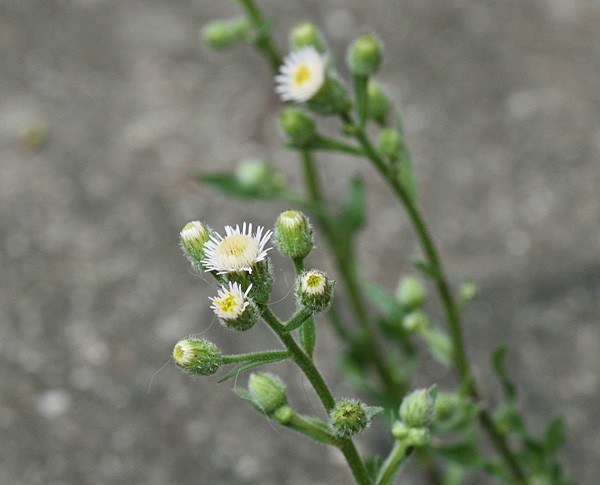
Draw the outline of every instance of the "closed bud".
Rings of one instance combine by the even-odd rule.
[[[173,350],[173,359],[178,366],[188,372],[195,375],[210,375],[215,373],[222,363],[222,356],[218,346],[207,340],[190,338],[179,341],[175,346]]]
[[[370,78],[367,86],[368,106],[368,116],[373,119],[383,122],[390,111],[392,106],[390,100],[377,81]]]
[[[379,141],[379,148],[382,154],[393,161],[397,160],[400,154],[402,146],[401,140],[399,135],[397,131],[388,127],[383,129],[380,133],[378,141]]]
[[[403,442],[408,447],[419,447],[427,445],[430,441],[431,435],[428,428],[417,428],[408,426],[401,421],[396,421],[392,426],[392,435],[398,440]]]
[[[332,300],[335,281],[328,279],[325,273],[317,270],[312,270],[302,273],[298,278],[296,291],[300,305],[308,310],[312,313],[317,313],[322,312],[328,309]]]
[[[448,420],[454,416],[460,407],[461,401],[459,396],[455,393],[439,392],[436,398],[434,409],[435,420],[444,421]]]
[[[183,228],[180,234],[181,245],[187,258],[194,267],[203,270],[203,265],[202,261],[205,257],[204,245],[210,238],[211,230],[205,225],[198,221],[192,221]]]
[[[347,63],[350,70],[353,74],[361,76],[369,76],[375,73],[378,69],[382,60],[382,55],[380,46],[378,40],[372,35],[367,35],[361,36],[352,43],[347,52]]]
[[[413,332],[418,333],[422,332],[428,327],[429,323],[429,318],[426,313],[420,310],[415,310],[405,315],[402,319],[402,324],[405,330],[409,332]]]
[[[249,378],[248,391],[255,402],[265,414],[270,415],[276,411],[287,403],[286,392],[286,387],[282,380],[277,376],[271,373],[263,372],[257,372],[251,374]]]
[[[300,147],[308,146],[315,137],[315,122],[309,115],[299,108],[293,107],[286,107],[281,113],[279,117],[279,123],[285,135],[291,143]]]
[[[413,308],[420,307],[427,300],[427,293],[424,285],[420,280],[413,276],[407,276],[401,280],[396,291],[396,297],[401,304],[411,309]]]
[[[265,160],[259,159],[249,159],[241,162],[238,166],[235,174],[238,182],[243,188],[251,192],[260,193],[266,193],[281,189],[285,184],[283,176],[280,172],[276,171],[272,165]]]
[[[290,46],[292,51],[301,49],[307,47],[314,47],[318,52],[323,53],[325,52],[325,45],[322,36],[317,27],[313,23],[305,22],[297,25],[290,31]]]
[[[303,213],[298,211],[289,210],[281,213],[277,220],[274,233],[274,239],[281,254],[288,257],[296,259],[304,259],[314,247],[313,240],[313,231],[308,219]]]
[[[435,401],[435,391],[426,389],[421,389],[412,392],[404,398],[399,409],[400,419],[408,426],[416,428],[429,427],[433,419],[433,413]]]
[[[343,399],[337,402],[329,414],[330,429],[335,436],[342,438],[347,438],[357,434],[365,429],[369,423],[369,417],[367,411],[367,406],[359,401],[351,399]]]
[[[294,416],[294,412],[291,407],[287,405],[283,405],[276,410],[273,415],[273,418],[283,425],[287,424],[291,421]]]
[[[213,48],[218,49],[227,48],[232,46],[247,39],[249,31],[249,24],[246,18],[235,18],[219,20],[214,21],[207,24],[202,28],[201,35],[202,39]]]

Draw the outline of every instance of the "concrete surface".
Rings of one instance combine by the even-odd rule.
[[[0,11],[0,272],[0,484],[343,484],[350,480],[338,455],[275,427],[257,415],[232,393],[230,384],[216,385],[216,379],[189,379],[168,362],[173,343],[187,334],[204,334],[230,353],[273,346],[271,334],[259,328],[243,339],[226,331],[213,321],[207,300],[215,285],[191,274],[178,248],[178,230],[190,219],[199,218],[216,227],[248,220],[270,225],[283,206],[233,202],[189,180],[193,168],[233,167],[242,158],[268,155],[296,182],[299,177],[295,156],[282,150],[275,122],[279,107],[266,66],[248,47],[217,55],[198,43],[198,30],[204,22],[238,12],[233,2],[190,0],[1,0]],[[498,391],[490,376],[487,354],[500,342],[511,345],[510,362],[531,427],[538,431],[555,412],[566,415],[570,439],[561,456],[579,483],[594,483],[599,475],[600,436],[597,423],[600,376],[600,3],[593,0],[409,0],[264,2],[260,4],[279,22],[278,38],[283,41],[288,27],[308,17],[329,32],[332,51],[340,57],[355,34],[374,29],[385,42],[387,55],[380,78],[403,109],[427,217],[455,284],[471,275],[482,290],[479,298],[467,314],[468,347],[484,389],[493,398]],[[417,252],[410,228],[380,180],[358,161],[324,156],[323,169],[333,203],[339,200],[349,173],[362,172],[372,192],[369,201],[370,223],[361,240],[366,274],[391,288]],[[337,379],[333,362],[338,345],[324,328],[317,356],[338,393],[350,393]],[[278,366],[301,408],[316,407],[306,384],[289,366]],[[447,379],[433,364],[419,377],[421,384]],[[290,269],[287,265],[276,271],[285,305]],[[312,261],[331,270],[321,245]],[[404,483],[421,483],[421,477],[410,466]],[[364,446],[378,440],[376,427],[365,437]],[[36,125],[45,127],[45,140],[38,146]]]

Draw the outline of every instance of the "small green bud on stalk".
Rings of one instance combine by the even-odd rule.
[[[400,421],[396,421],[392,426],[392,435],[398,440],[404,443],[408,447],[418,447],[427,445],[430,441],[431,435],[429,429],[425,427],[420,428],[411,427]]]
[[[421,310],[415,310],[405,315],[402,320],[402,325],[406,331],[410,332],[419,333],[424,331],[429,325],[429,318],[426,313]]]
[[[282,380],[277,376],[271,373],[263,372],[257,372],[251,374],[249,378],[248,390],[254,401],[266,415],[270,415],[286,405],[287,401],[286,392],[286,387]],[[286,412],[282,411],[280,418],[285,418]]]
[[[218,49],[222,49],[231,47],[240,42],[247,40],[249,31],[249,24],[246,18],[241,17],[237,18],[218,20],[206,24],[202,29],[201,36],[204,41],[213,48]]]
[[[180,239],[182,248],[187,258],[194,267],[201,270],[203,269],[203,265],[202,261],[205,257],[204,244],[210,239],[211,229],[205,225],[198,221],[193,221],[185,225],[180,234]]]
[[[292,51],[301,49],[307,47],[314,47],[318,52],[323,53],[325,52],[325,45],[322,36],[317,27],[313,23],[305,22],[297,25],[290,31],[290,46]]]
[[[281,254],[294,259],[303,259],[310,253],[314,246],[313,241],[313,231],[308,219],[303,213],[298,211],[289,210],[281,213],[278,218],[275,228],[275,242]]]
[[[283,425],[287,424],[291,421],[294,416],[294,412],[291,407],[287,405],[283,405],[274,411],[273,418]]]
[[[222,356],[218,346],[207,340],[190,338],[179,341],[175,346],[173,350],[173,359],[178,366],[191,374],[198,375],[210,375],[215,373],[222,363]]]
[[[280,113],[279,122],[281,127],[285,135],[292,144],[302,147],[307,146],[314,140],[316,132],[314,120],[309,115],[299,108],[291,107],[287,107]]]
[[[317,270],[312,270],[301,273],[297,279],[296,292],[300,305],[313,313],[319,313],[328,309],[332,300],[335,281],[328,279],[325,273]]]
[[[237,179],[241,186],[250,191],[258,193],[271,191],[283,187],[285,183],[282,174],[276,171],[270,163],[265,160],[259,159],[248,159],[239,163],[235,174]]]
[[[384,122],[386,117],[390,111],[392,106],[390,100],[377,81],[370,78],[367,87],[368,109],[368,116],[380,122]]]
[[[402,402],[399,411],[400,419],[408,426],[415,428],[429,427],[432,423],[435,400],[430,390],[426,389],[422,389],[414,391],[406,396]]]
[[[391,128],[387,127],[380,132],[378,141],[380,150],[383,155],[393,161],[396,161],[399,157],[402,146],[401,140],[399,135],[397,131]]]
[[[401,304],[411,309],[422,306],[427,298],[427,292],[422,282],[414,276],[407,276],[400,281],[396,293],[396,297]]]
[[[353,74],[361,76],[369,76],[373,74],[378,70],[382,60],[382,54],[380,45],[377,39],[372,35],[367,35],[361,36],[352,43],[347,52],[347,63],[350,70]]]
[[[366,405],[357,400],[349,399],[343,399],[336,403],[334,407],[329,413],[330,423],[330,429],[335,436],[342,438],[347,438],[359,433],[365,429],[369,423],[369,418]]]

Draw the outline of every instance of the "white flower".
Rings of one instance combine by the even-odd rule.
[[[224,320],[234,320],[241,316],[250,303],[247,296],[252,286],[251,283],[244,293],[242,291],[241,284],[229,282],[229,288],[223,286],[218,292],[218,296],[214,298],[209,298],[212,302],[211,307],[217,316]]]
[[[313,47],[307,47],[302,49],[292,52],[284,59],[284,63],[280,68],[280,74],[275,77],[277,85],[275,90],[281,97],[285,101],[305,102],[312,98],[321,88],[325,81],[325,58]]]
[[[324,294],[326,290],[327,280],[326,276],[322,272],[314,270],[312,270],[305,273],[302,277],[300,281],[300,290],[302,294],[312,296],[320,296]]]
[[[255,264],[265,259],[270,248],[264,249],[265,245],[272,235],[272,231],[266,231],[263,237],[263,227],[257,227],[256,233],[252,236],[252,225],[244,222],[241,231],[238,224],[235,229],[231,226],[225,226],[226,237],[223,237],[216,233],[211,235],[209,240],[204,245],[205,258],[203,262],[206,271],[215,271],[219,274],[246,271],[251,273]]]

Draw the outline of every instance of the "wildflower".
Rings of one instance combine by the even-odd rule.
[[[241,231],[238,224],[235,229],[231,226],[225,226],[226,237],[223,237],[217,233],[211,234],[210,238],[204,245],[205,258],[202,262],[206,271],[215,271],[220,274],[243,272],[252,273],[256,264],[266,259],[267,253],[271,248],[265,249],[265,245],[271,236],[273,231],[266,231],[263,236],[263,226],[258,226],[255,235],[252,234],[252,225],[244,222]]]
[[[290,53],[284,60],[284,62],[280,69],[280,74],[275,77],[277,85],[276,91],[284,101],[306,102],[315,96],[321,89],[325,83],[326,79],[325,64],[325,58],[313,47],[307,47]]]
[[[236,282],[229,282],[229,288],[223,286],[218,292],[218,296],[211,299],[212,303],[211,307],[215,313],[226,327],[236,330],[243,331],[252,327],[256,322],[258,318],[258,314],[256,309],[248,297],[248,294],[253,286],[250,284],[244,293],[240,284]]]
[[[317,270],[311,270],[299,275],[297,282],[297,296],[301,305],[309,310],[313,313],[318,313],[327,310],[331,303],[335,281],[328,279],[325,273]]]

